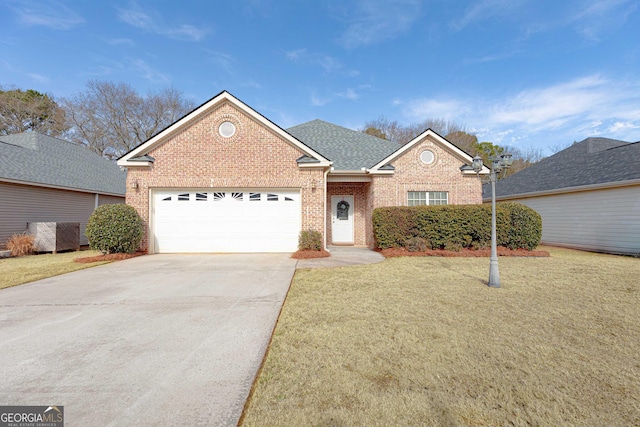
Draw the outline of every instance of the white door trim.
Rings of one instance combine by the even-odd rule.
[[[332,195],[331,200],[332,239],[332,244],[338,244],[353,245],[355,241],[354,236],[354,214],[355,210],[354,195]],[[346,210],[342,210],[338,213],[338,205],[342,202],[346,202]]]

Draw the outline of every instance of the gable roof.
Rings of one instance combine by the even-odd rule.
[[[396,151],[399,147],[397,143],[346,128],[317,119],[286,129],[287,132],[325,156],[333,162],[334,169],[340,171],[359,171],[363,168],[370,168],[383,158]]]
[[[430,137],[443,147],[451,152],[463,162],[467,162],[460,167],[461,172],[467,175],[476,174],[470,166],[473,161],[473,157],[450,142],[436,132],[429,128],[417,136],[407,143],[396,149],[395,151],[384,158],[379,160],[371,169],[375,172],[376,171],[383,170],[392,162],[414,147],[417,144],[425,140],[426,137]],[[489,170],[484,164],[479,174],[485,174],[489,173]]]
[[[496,184],[496,198],[503,198],[533,193],[559,192],[578,187],[612,184],[635,180],[640,180],[640,141],[634,143],[599,137],[590,137],[567,148],[509,177],[499,180]],[[490,190],[483,192],[485,198],[491,198]]]
[[[116,164],[84,147],[62,140],[33,132],[25,132],[18,134],[0,136],[0,181],[21,183],[96,193],[124,196],[126,191],[126,173],[122,172]]]
[[[191,122],[219,107],[226,102],[230,103],[237,108],[255,120],[281,137],[292,146],[298,149],[307,157],[317,161],[298,163],[301,165],[321,166],[325,167],[331,164],[329,160],[314,150],[244,103],[226,91],[225,90],[201,105],[177,121],[161,131],[137,147],[133,149],[118,159],[117,164],[121,166],[148,166],[153,162],[153,158],[149,157],[148,153],[155,148],[161,145],[176,133],[189,126]]]

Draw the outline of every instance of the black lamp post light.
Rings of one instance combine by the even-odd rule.
[[[498,265],[496,226],[496,209],[495,186],[497,175],[503,170],[510,167],[513,163],[513,159],[511,153],[506,153],[491,159],[492,164],[489,179],[491,184],[492,206],[491,248],[490,265],[488,286],[498,288],[500,288],[500,281]],[[475,156],[472,163],[472,167],[478,176],[483,166],[483,162],[481,157]]]

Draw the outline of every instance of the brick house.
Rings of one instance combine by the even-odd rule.
[[[404,146],[325,122],[316,120],[284,130],[230,94],[224,91],[119,159],[117,164],[128,169],[126,202],[135,207],[145,222],[146,230],[142,246],[151,253],[168,252],[291,252],[296,250],[300,230],[318,230],[323,236],[325,245],[335,244],[373,246],[371,216],[373,209],[381,206],[427,204],[469,204],[482,202],[481,183],[469,166],[473,159],[433,131],[427,130]]]

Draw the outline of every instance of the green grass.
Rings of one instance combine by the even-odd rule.
[[[394,258],[375,265],[298,271],[282,311],[268,354],[243,417],[243,426],[425,426],[587,426],[640,425],[640,259],[588,253],[555,248],[543,248],[551,252],[551,258],[500,258],[502,289],[487,288],[488,258]]]
[[[82,251],[80,252],[69,252],[53,254],[44,254],[0,259],[0,289],[18,285],[78,270],[106,263],[107,262],[100,262],[84,264],[74,262],[74,258],[96,256],[101,254],[97,251]]]

